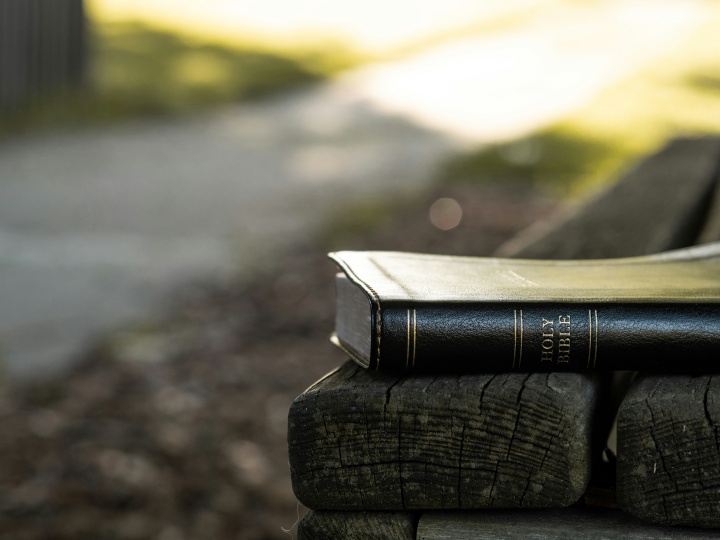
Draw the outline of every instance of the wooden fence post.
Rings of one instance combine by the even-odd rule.
[[[36,96],[50,93],[81,84],[83,80],[87,55],[87,28],[83,0],[0,0],[0,111],[13,108]]]

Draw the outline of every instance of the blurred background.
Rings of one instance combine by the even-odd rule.
[[[672,0],[330,1],[0,0],[0,420],[0,538],[222,538],[285,539],[303,510],[291,495],[285,438],[287,410],[294,396],[345,359],[326,342],[333,325],[332,269],[324,254],[332,249],[393,249],[488,256],[520,231],[571,210],[673,136],[720,133],[720,4],[706,0]]]

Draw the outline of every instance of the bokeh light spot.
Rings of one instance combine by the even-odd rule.
[[[462,209],[458,202],[451,198],[440,198],[431,205],[429,212],[429,218],[432,224],[439,229],[447,231],[456,227],[460,224],[462,217]]]

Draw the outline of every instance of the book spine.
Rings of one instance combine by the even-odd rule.
[[[429,304],[384,306],[379,347],[370,366],[379,369],[458,372],[533,371],[639,370],[676,372],[697,370],[714,371],[720,366],[720,306],[713,304],[598,304],[594,305],[537,303],[518,305],[499,304]]]

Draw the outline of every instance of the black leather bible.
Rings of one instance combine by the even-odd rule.
[[[337,276],[336,328],[331,340],[363,367],[372,369],[462,373],[477,372],[530,371],[636,370],[662,372],[720,372],[720,242],[649,256],[599,260],[549,261],[447,256],[394,252],[363,252],[343,251],[329,254],[343,272]]]

